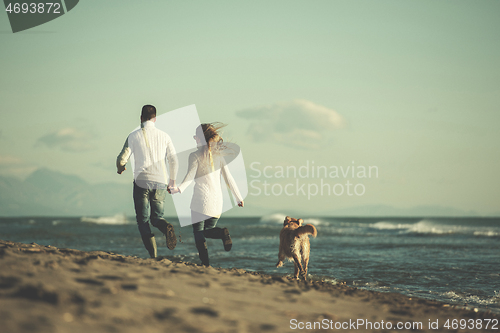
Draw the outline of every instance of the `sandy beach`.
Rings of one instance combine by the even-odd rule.
[[[500,315],[391,293],[379,293],[321,281],[298,282],[286,276],[270,276],[236,268],[230,269],[207,268],[188,263],[174,262],[166,258],[144,259],[100,251],[86,252],[47,246],[0,241],[0,332],[247,332],[340,331],[382,332],[395,331],[399,325],[403,329],[412,327],[414,331],[456,331],[465,332],[484,331],[487,323],[490,329]],[[465,324],[465,329],[460,329],[460,324]],[[447,320],[450,328],[445,327]]]

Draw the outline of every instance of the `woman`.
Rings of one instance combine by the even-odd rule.
[[[230,250],[232,246],[232,242],[227,228],[222,228],[216,227],[217,222],[221,215],[223,202],[222,198],[221,183],[221,173],[224,178],[226,183],[238,201],[238,206],[243,208],[244,204],[243,199],[232,176],[231,175],[223,156],[227,147],[223,144],[223,140],[218,131],[225,125],[215,123],[198,125],[194,138],[197,143],[198,149],[194,152],[190,154],[188,164],[188,171],[181,185],[176,188],[171,188],[170,193],[184,192],[193,180],[195,181],[193,197],[191,203],[191,212],[193,231],[196,245],[202,265],[209,266],[209,262],[208,251],[205,238],[222,239],[226,251]]]

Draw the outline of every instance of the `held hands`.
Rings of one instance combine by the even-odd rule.
[[[178,189],[179,188],[175,186],[175,180],[170,179],[167,188],[167,190],[170,194],[174,194],[180,192]]]
[[[238,202],[238,206],[240,207],[244,207],[244,201],[240,201],[242,202]]]
[[[180,191],[178,187],[168,187],[168,191],[171,195],[172,194],[180,193]]]

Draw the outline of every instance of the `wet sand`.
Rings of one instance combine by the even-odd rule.
[[[206,268],[189,263],[174,262],[166,258],[144,259],[99,251],[87,252],[30,244],[23,244],[0,240],[0,332],[73,332],[269,332],[352,331],[365,332],[393,332],[398,322],[408,326],[422,324],[417,331],[428,332],[452,332],[443,326],[448,319],[465,319],[471,325],[479,319],[483,324],[483,330],[467,328],[459,332],[500,331],[500,323],[495,330],[485,330],[486,319],[500,319],[499,314],[460,308],[437,302],[409,297],[393,293],[378,293],[320,281],[299,282],[284,276],[273,276],[237,269]],[[435,323],[438,319],[439,330],[429,329],[429,321]],[[293,272],[293,265],[289,263],[287,267]],[[393,325],[392,330],[388,328],[388,321]]]

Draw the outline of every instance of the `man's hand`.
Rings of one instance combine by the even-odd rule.
[[[244,201],[242,201],[238,203],[239,208],[240,207],[244,207]]]
[[[126,168],[125,166],[121,166],[117,165],[117,172],[118,174],[122,174],[124,170],[125,172]]]
[[[167,191],[171,194],[174,194],[172,193],[171,193],[171,189],[175,188],[175,180],[170,179],[168,184],[167,187]]]
[[[180,193],[180,191],[178,187],[169,187],[168,190],[169,193],[172,194]]]

